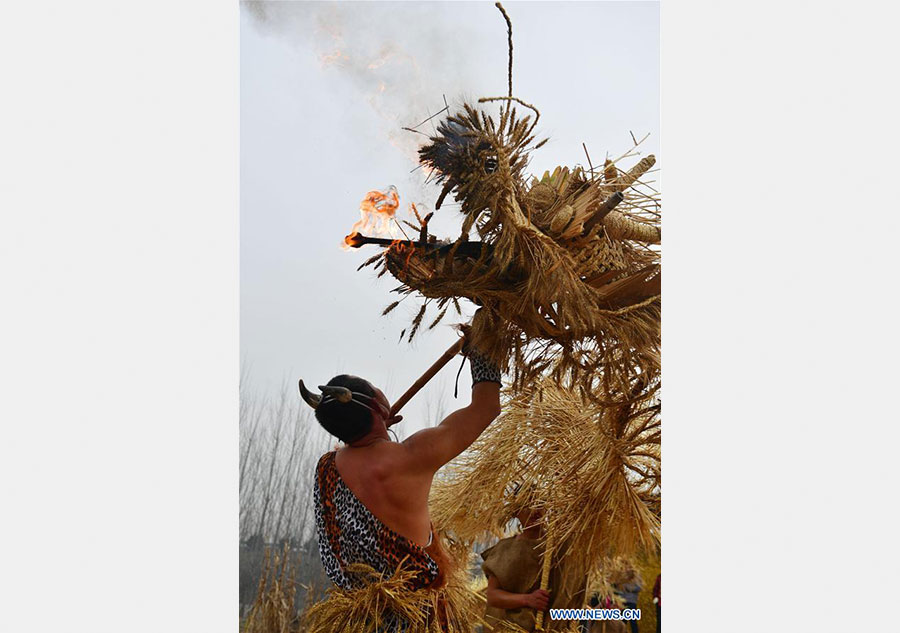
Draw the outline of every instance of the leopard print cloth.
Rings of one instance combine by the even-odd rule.
[[[405,568],[418,572],[410,585],[411,590],[432,587],[441,580],[439,565],[425,548],[414,543],[386,526],[368,510],[343,481],[335,465],[336,451],[322,455],[317,465],[314,492],[315,517],[320,556],[327,575],[335,585],[344,589],[358,588],[365,584],[345,571],[346,566],[355,563],[364,563],[386,576],[392,575],[402,561]]]
[[[476,383],[483,382],[494,382],[502,385],[502,374],[500,368],[487,357],[476,350],[472,349],[468,350],[468,354],[473,387]]]

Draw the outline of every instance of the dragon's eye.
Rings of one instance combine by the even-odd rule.
[[[484,164],[484,170],[487,174],[491,174],[497,171],[498,165],[498,161],[496,157],[490,156],[485,159]]]

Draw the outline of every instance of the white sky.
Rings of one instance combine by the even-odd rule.
[[[286,381],[293,390],[298,376],[315,386],[342,372],[362,375],[383,388],[390,399],[398,397],[455,339],[450,314],[433,331],[421,330],[412,344],[397,339],[421,304],[412,296],[385,318],[380,311],[398,297],[388,292],[399,283],[388,275],[377,280],[369,268],[357,273],[356,267],[376,252],[373,246],[346,253],[337,246],[358,216],[359,203],[367,191],[394,184],[401,193],[401,218],[411,201],[423,212],[432,210],[439,188],[425,185],[423,169],[412,173],[414,150],[423,138],[399,129],[418,123],[443,107],[443,94],[452,103],[507,94],[507,26],[491,2],[477,3],[281,3],[241,8],[241,351],[255,389],[272,392]],[[539,134],[552,140],[532,156],[531,172],[538,175],[559,165],[587,164],[581,142],[585,142],[596,166],[606,155],[619,156],[632,146],[630,131],[638,138],[651,133],[639,150],[659,156],[659,8],[655,2],[564,3],[506,3],[514,26],[514,94],[540,108]],[[453,361],[404,409],[406,433],[421,427],[442,404],[447,409],[466,403],[470,385],[467,367],[460,378],[460,400],[451,398],[458,361]],[[431,230],[440,237],[457,236],[461,217],[449,203],[436,213]],[[430,310],[424,322],[429,323],[437,313]]]

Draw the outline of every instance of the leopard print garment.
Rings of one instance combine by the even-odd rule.
[[[386,526],[368,510],[341,479],[335,464],[336,451],[322,455],[317,465],[314,492],[315,517],[320,556],[327,575],[339,588],[348,589],[360,587],[363,583],[345,572],[345,566],[355,563],[363,563],[388,576],[394,573],[402,561],[405,569],[411,569],[418,572],[410,587],[412,590],[435,586],[442,576],[438,564],[425,548],[414,543]]]

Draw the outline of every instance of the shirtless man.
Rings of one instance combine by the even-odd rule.
[[[500,371],[474,351],[469,353],[473,381],[471,404],[451,414],[437,426],[419,431],[401,443],[392,441],[387,429],[401,419],[390,417],[390,404],[382,391],[360,377],[339,374],[323,387],[321,396],[312,393],[300,382],[301,395],[315,410],[316,418],[327,431],[345,443],[341,449],[323,455],[318,464],[314,491],[317,533],[321,558],[329,578],[344,590],[358,587],[366,581],[345,569],[353,563],[363,563],[390,577],[400,564],[416,572],[409,588],[440,588],[444,582],[447,560],[435,536],[428,509],[428,498],[433,478],[438,469],[465,450],[499,414]]]

